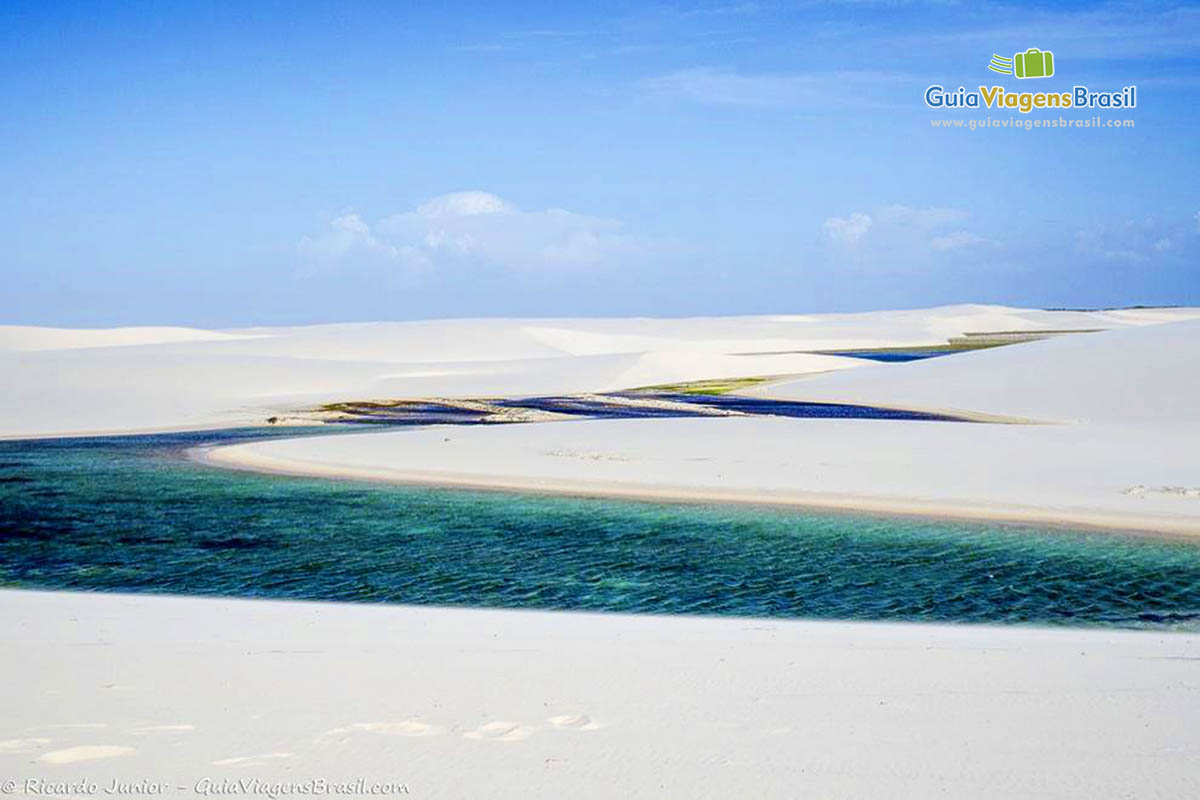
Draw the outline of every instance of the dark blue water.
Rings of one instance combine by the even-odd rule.
[[[910,350],[868,350],[824,351],[824,354],[857,358],[887,363],[902,363],[949,355],[965,351],[947,350],[942,349],[934,350],[917,348]]]
[[[645,400],[658,399],[694,406],[736,411],[748,414],[800,418],[895,419],[934,421],[963,421],[950,416],[861,405],[792,401],[727,394],[719,395],[688,393],[638,391],[612,394],[617,398],[626,397]],[[611,402],[600,397],[595,399],[565,396],[493,400],[496,405],[515,408],[524,408],[597,418],[666,418],[704,415],[702,408],[693,413],[682,407],[666,407],[634,406]]]
[[[1185,543],[1033,528],[732,507],[712,507],[397,487],[230,472],[198,465],[181,456],[183,447],[264,435],[296,435],[290,430],[0,443],[0,584],[22,587],[498,607],[793,617],[1197,628],[1200,617],[1200,549]]]
[[[705,416],[708,409],[726,409],[748,414],[805,418],[892,419],[935,421],[964,421],[950,416],[851,404],[816,403],[745,397],[734,395],[712,395],[641,391],[584,397],[572,395],[493,399],[490,404],[504,408],[543,411],[595,419],[648,418],[670,418]],[[345,415],[343,423],[406,426],[429,424],[493,424],[501,420],[484,412],[434,402],[383,404],[365,402],[343,404],[338,410]],[[663,407],[622,403],[621,398],[672,400],[676,405]]]
[[[725,410],[736,411],[749,414],[804,418],[879,419],[923,421],[966,421],[948,415],[861,405],[780,400],[736,395],[698,395],[661,395],[665,399]]]
[[[503,399],[494,401],[496,405],[513,408],[521,408],[553,412],[578,416],[609,419],[632,418],[674,418],[700,415],[700,412],[691,413],[683,409],[661,408],[642,406],[633,406],[610,402],[567,396],[549,396],[515,399]],[[636,395],[642,397],[647,395]]]

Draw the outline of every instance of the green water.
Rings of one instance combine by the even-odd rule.
[[[183,457],[185,447],[281,433],[230,431],[136,437],[0,442],[0,583],[19,587],[471,606],[781,617],[1200,628],[1200,549],[1191,544],[1114,535],[978,523],[933,521],[725,506],[703,506],[385,486],[232,472],[199,465]]]

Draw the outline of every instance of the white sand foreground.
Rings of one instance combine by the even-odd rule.
[[[1200,535],[1200,411],[1200,320],[1039,341],[911,363],[871,366],[839,373],[815,375],[761,389],[762,394],[783,398],[995,414],[1036,420],[1039,424],[975,424],[913,421],[756,418],[605,420],[515,426],[429,429],[251,443],[216,449],[204,456],[213,463],[301,474],[587,494],[753,502],[1085,525],[1183,535]]]
[[[1200,717],[1200,636],[1156,633],[572,614],[0,591],[0,636],[6,655],[0,730],[0,777],[16,796],[27,796],[26,781],[164,781],[164,796],[198,797],[196,788],[237,781],[405,782],[413,798],[542,797],[1103,798],[1190,797],[1200,790],[1194,724]]]

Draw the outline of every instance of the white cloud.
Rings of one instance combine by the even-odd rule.
[[[678,254],[688,249],[677,242],[630,234],[619,221],[556,209],[525,211],[495,195],[481,191],[465,191],[434,197],[412,210],[386,217],[371,226],[355,213],[336,217],[325,232],[301,240],[298,252],[311,265],[388,267],[414,272],[451,269],[462,266],[534,272],[633,265],[654,258]]]
[[[843,217],[830,217],[823,221],[823,233],[828,255],[839,263],[874,270],[908,269],[929,261],[939,254],[958,249],[987,244],[996,244],[992,240],[973,232],[961,229],[945,231],[947,227],[963,221],[969,216],[964,210],[942,207],[916,207],[895,204],[878,207],[868,212],[855,212]]]
[[[869,215],[860,212],[856,212],[845,218],[831,217],[826,219],[823,225],[826,236],[832,241],[849,245],[856,243],[869,231],[873,222]]]
[[[1191,219],[1195,224],[1195,228],[1185,220],[1177,219],[1164,222],[1151,218],[1140,220],[1128,220],[1118,224],[1099,225],[1075,231],[1074,248],[1077,254],[1109,262],[1123,262],[1129,264],[1143,264],[1165,256],[1186,256],[1195,252],[1196,242],[1194,234],[1200,229],[1200,213]]]
[[[366,222],[355,213],[348,213],[337,217],[330,222],[328,231],[318,237],[304,237],[299,245],[300,254],[308,261],[331,261],[354,257],[383,258],[397,258],[400,252],[393,246],[382,241],[375,236]]]
[[[419,216],[430,218],[465,217],[487,214],[507,213],[517,211],[514,207],[495,195],[480,191],[464,191],[435,197],[419,206],[414,213]]]

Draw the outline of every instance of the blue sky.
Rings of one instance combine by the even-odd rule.
[[[1038,306],[1200,304],[1200,7],[1165,5],[883,3],[521,4],[27,4],[9,2],[0,11],[0,230],[4,243],[0,323],[75,325],[152,324],[238,325],[459,316],[797,313],[980,302]],[[929,84],[1036,91],[1138,87],[1138,109],[1100,113],[1136,122],[1133,129],[934,129],[931,118],[1018,118],[1011,111],[934,112],[921,99]],[[1055,52],[1053,78],[1021,81],[986,70],[991,54],[1011,55],[1031,46]]]

